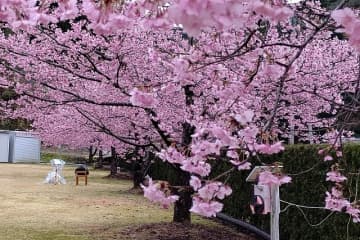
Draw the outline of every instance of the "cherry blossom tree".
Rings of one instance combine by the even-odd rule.
[[[261,162],[257,154],[273,154],[285,149],[276,137],[287,137],[290,124],[304,130],[309,123],[318,128],[336,127],[338,132],[333,131],[323,137],[332,143],[332,147],[341,158],[341,137],[347,127],[336,126],[336,119],[318,119],[318,113],[325,112],[331,115],[345,114],[345,121],[355,111],[359,84],[358,58],[359,38],[356,34],[360,25],[357,13],[347,8],[343,9],[344,0],[331,13],[312,1],[288,4],[283,1],[217,1],[213,0],[133,1],[56,1],[44,1],[39,4],[34,1],[8,1],[2,3],[1,18],[15,33],[1,38],[0,44],[2,69],[5,73],[4,81],[15,86],[21,97],[16,104],[30,107],[18,111],[19,116],[30,116],[38,129],[51,136],[50,128],[66,132],[69,126],[79,126],[77,133],[88,132],[89,139],[100,136],[106,144],[113,146],[115,141],[139,147],[151,147],[157,151],[159,157],[177,169],[178,180],[172,184],[172,193],[164,193],[161,185],[149,179],[149,185],[144,187],[145,197],[166,207],[175,202],[174,221],[190,221],[189,211],[210,217],[221,211],[223,198],[231,194],[231,188],[221,181],[231,172],[251,168],[251,162]],[[355,222],[359,221],[359,210],[356,205],[343,197],[339,186],[346,178],[334,164],[326,179],[336,183],[326,197],[326,208],[339,212],[344,206]],[[228,171],[210,179],[211,161],[228,161],[232,166]],[[260,177],[261,183],[278,185],[290,182],[290,178],[265,172]],[[356,93],[351,105],[344,103],[340,95],[344,92]],[[342,26],[349,41],[336,39],[338,24]],[[68,31],[63,31],[55,26],[57,22],[71,21]],[[323,149],[324,160],[333,161],[329,149]],[[59,128],[56,118],[70,125]],[[9,81],[9,76],[16,74],[16,78]]]

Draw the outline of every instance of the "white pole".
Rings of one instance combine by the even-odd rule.
[[[289,144],[293,145],[295,141],[295,138],[294,140],[295,136],[295,132],[294,125],[290,125],[290,135]]]
[[[270,225],[271,229],[271,240],[279,240],[279,222],[280,206],[279,187],[278,185],[272,184],[271,187],[271,217],[271,221]]]
[[[309,136],[309,140],[310,144],[313,144],[314,143],[313,138],[313,131],[312,124],[309,124],[308,126]]]

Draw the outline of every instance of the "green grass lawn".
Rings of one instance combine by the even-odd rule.
[[[83,185],[75,186],[74,181],[73,167],[65,167],[64,175],[67,181],[67,185],[50,185],[42,183],[47,174],[51,169],[51,165],[35,164],[31,165],[19,164],[0,164],[0,184],[1,188],[0,195],[0,240],[66,240],[121,239],[118,233],[126,227],[149,223],[163,222],[170,222],[172,217],[172,211],[161,209],[157,206],[150,203],[140,195],[129,193],[132,183],[124,180],[103,179],[109,172],[99,171],[90,171],[88,187]],[[205,222],[199,218],[195,218],[193,222]]]

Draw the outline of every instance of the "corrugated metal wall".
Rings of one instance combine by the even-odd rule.
[[[9,144],[10,138],[8,133],[0,133],[0,162],[8,162],[9,160]]]
[[[39,163],[40,161],[40,140],[37,138],[32,137],[28,136],[15,136],[14,139],[12,149],[13,147],[12,157],[10,161],[14,163],[25,162],[34,162]]]

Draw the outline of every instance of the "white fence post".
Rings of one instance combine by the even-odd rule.
[[[279,222],[280,206],[279,187],[279,185],[272,184],[271,187],[271,220],[270,224],[271,230],[271,240],[279,240]]]

